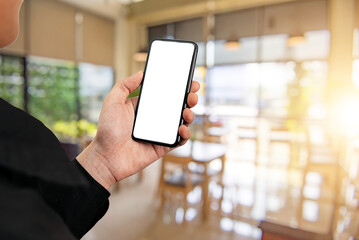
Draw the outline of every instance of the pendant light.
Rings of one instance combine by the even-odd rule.
[[[306,42],[306,38],[304,34],[300,33],[295,33],[297,34],[290,34],[287,40],[287,46],[290,47],[295,47],[299,45],[304,44]]]
[[[233,36],[228,39],[227,40],[225,44],[225,48],[229,51],[235,51],[240,49],[241,47],[240,39],[238,37],[234,36]]]

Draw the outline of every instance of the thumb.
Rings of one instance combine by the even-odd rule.
[[[129,94],[135,90],[136,89],[137,89],[141,82],[143,77],[143,72],[141,71],[127,78],[122,79],[117,82],[115,86],[115,91],[119,93],[120,99],[121,102],[125,102]]]

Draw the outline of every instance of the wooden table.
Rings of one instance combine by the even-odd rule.
[[[204,169],[204,183],[202,191],[203,206],[202,207],[202,216],[205,221],[208,215],[209,205],[209,181],[208,166],[212,161],[217,159],[221,159],[222,163],[222,172],[225,165],[225,159],[226,147],[224,144],[195,141],[194,142],[188,141],[186,144],[176,149],[169,153],[171,155],[179,156],[183,157],[187,157],[191,156],[193,162],[203,165]]]
[[[259,226],[259,227],[262,231],[262,240],[331,240],[334,238],[329,234],[321,233],[317,233],[300,229],[296,228],[291,228],[291,227],[279,224],[266,221],[262,221]]]

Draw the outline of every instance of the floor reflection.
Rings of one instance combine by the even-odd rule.
[[[207,221],[202,221],[202,190],[199,186],[187,195],[188,210],[184,212],[183,196],[170,194],[162,210],[158,211],[158,190],[159,162],[153,165],[145,171],[145,180],[139,184],[131,183],[126,187],[126,181],[120,185],[125,187],[111,197],[111,213],[117,208],[122,210],[109,215],[92,230],[85,239],[91,239],[91,233],[97,239],[119,239],[109,237],[111,233],[121,235],[116,227],[107,233],[102,228],[110,229],[121,216],[121,211],[126,211],[125,216],[132,222],[138,223],[139,230],[131,236],[123,239],[200,239],[261,239],[261,230],[257,227],[261,220],[265,220],[294,228],[317,233],[332,234],[337,239],[358,239],[359,214],[357,210],[358,202],[355,197],[358,184],[355,180],[358,173],[357,169],[359,154],[348,161],[347,173],[342,173],[343,165],[339,169],[333,162],[333,154],[330,149],[318,148],[328,141],[314,131],[313,143],[310,150],[295,149],[297,157],[293,155],[293,145],[288,146],[287,142],[274,142],[269,145],[257,141],[238,139],[235,131],[230,133],[225,139],[228,148],[226,154],[227,158],[222,184],[214,181],[209,183],[210,213]],[[124,210],[132,198],[139,203],[137,207]],[[220,164],[213,162],[213,168],[221,168]],[[256,145],[260,145],[261,152],[258,150]]]

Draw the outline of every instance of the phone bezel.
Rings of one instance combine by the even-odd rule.
[[[132,134],[131,135],[133,140],[138,141],[154,144],[167,147],[177,147],[180,142],[181,138],[179,134],[179,131],[177,129],[177,135],[176,140],[173,144],[169,144],[161,142],[153,141],[145,139],[135,137],[134,134],[134,129],[136,121],[138,108],[141,99],[142,87],[143,83],[145,79],[147,66],[150,54],[151,54],[151,47],[154,41],[166,41],[170,42],[189,43],[193,45],[194,45],[194,50],[193,54],[189,73],[187,81],[186,90],[184,94],[184,98],[182,106],[182,110],[181,115],[179,120],[178,129],[183,123],[183,112],[184,110],[187,106],[187,98],[190,91],[190,89],[192,82],[198,51],[198,46],[195,42],[191,41],[184,40],[166,39],[153,39],[150,44],[145,65],[142,82],[141,83],[141,87],[138,98],[133,124],[132,130]]]

